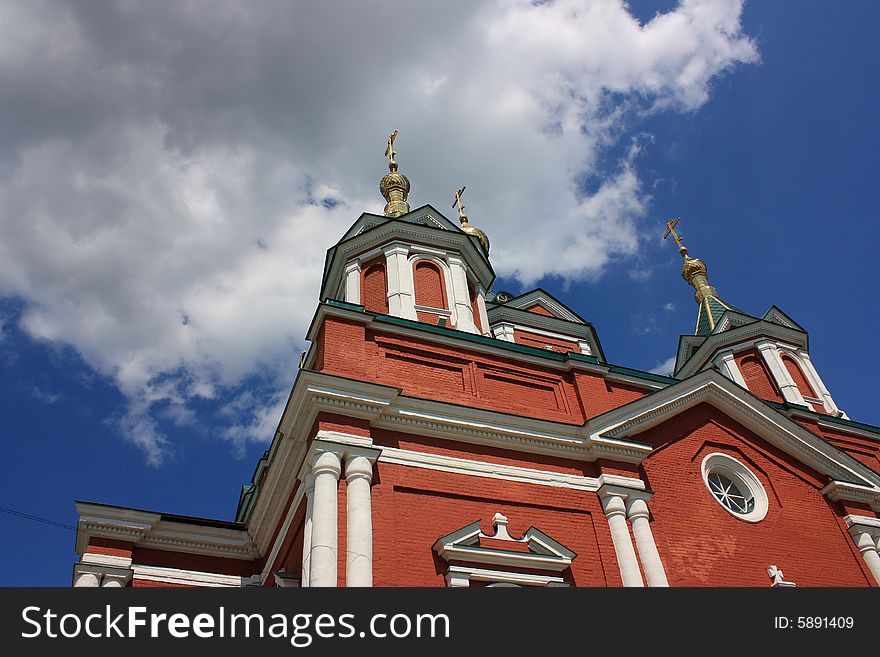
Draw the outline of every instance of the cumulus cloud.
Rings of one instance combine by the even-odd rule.
[[[170,447],[157,422],[156,408],[181,423],[192,400],[242,395],[241,384],[259,377],[263,391],[246,416],[231,419],[224,436],[234,442],[268,438],[316,300],[324,253],[361,211],[382,212],[378,191],[385,135],[399,128],[398,159],[413,184],[411,205],[450,203],[454,189],[467,183],[470,220],[490,233],[496,271],[529,286],[547,275],[575,281],[599,276],[609,259],[637,252],[640,244],[638,221],[650,202],[639,175],[639,117],[658,111],[693,112],[708,100],[714,79],[739,64],[758,61],[755,43],[741,31],[741,1],[688,0],[642,25],[620,0],[533,2],[325,3],[198,1],[167,3],[33,1],[0,3],[0,294],[25,300],[19,326],[35,339],[72,345],[92,368],[113,380],[129,401],[127,413],[113,421],[156,463]],[[618,152],[613,166],[604,170],[598,164]]]

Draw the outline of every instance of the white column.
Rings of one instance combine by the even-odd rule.
[[[485,290],[481,284],[479,284],[476,291],[477,297],[477,302],[479,317],[483,330],[483,334],[488,336],[491,335],[485,300]]]
[[[327,450],[319,455],[312,469],[314,477],[314,499],[310,556],[310,566],[309,585],[313,587],[337,587],[338,521],[338,500],[337,496],[338,480],[341,470],[339,455]]]
[[[878,554],[878,545],[871,533],[851,529],[851,532],[862,555],[878,586],[880,586],[880,554]]]
[[[371,587],[373,582],[372,571],[373,560],[371,498],[371,483],[373,471],[373,465],[370,459],[361,455],[350,455],[346,457],[345,472],[347,487],[347,547],[346,570],[346,587]]]
[[[644,586],[628,527],[626,517],[626,506],[622,496],[615,494],[605,494],[602,499],[603,509],[607,517],[611,532],[612,539],[624,587],[640,587]]]
[[[460,257],[449,254],[447,258],[452,279],[452,288],[456,319],[456,329],[472,333],[478,333],[474,318],[469,292],[466,267],[464,262]]]
[[[838,415],[840,411],[836,405],[818,373],[807,352],[800,349],[797,353],[803,366],[803,371],[814,390],[824,402],[826,412],[832,415]]]
[[[632,525],[634,537],[647,582],[648,587],[665,587],[669,586],[663,565],[656,547],[649,521],[649,511],[646,501],[640,498],[630,499],[627,508],[627,514]]]
[[[811,408],[801,394],[781,359],[777,345],[769,341],[765,341],[756,344],[777,383],[779,386],[785,401]]]
[[[349,263],[345,269],[345,301],[354,304],[360,304],[361,280],[361,268],[359,262],[356,260]]]
[[[305,487],[304,492],[306,499],[306,505],[304,525],[301,582],[300,587],[308,587],[310,580],[310,562],[312,542],[312,531],[314,500],[314,492],[315,478],[313,473],[308,473],[302,482]]]
[[[748,386],[743,378],[732,352],[724,352],[717,357],[715,361],[721,372],[725,374],[730,379],[743,388],[748,390]]]
[[[386,271],[388,290],[388,306],[390,315],[418,321],[414,299],[414,279],[412,266],[408,259],[409,247],[400,243],[391,245],[384,250],[386,258]]]
[[[88,588],[99,587],[100,583],[98,575],[92,572],[80,572],[75,580],[74,587],[81,587]]]

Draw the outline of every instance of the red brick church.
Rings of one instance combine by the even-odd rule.
[[[776,306],[753,317],[722,299],[708,282],[706,264],[690,256],[670,221],[666,226],[684,258],[682,276],[694,288],[698,309],[695,333],[680,338],[674,376],[660,376],[608,362],[594,326],[541,288],[517,296],[494,292],[487,235],[469,223],[459,191],[457,224],[429,205],[411,209],[407,200],[411,183],[399,170],[389,139],[390,171],[379,184],[387,203],[383,216],[363,213],[327,254],[318,306],[306,337],[312,345],[302,361],[273,440],[241,495],[234,522],[80,502],[73,586],[631,586],[878,586],[880,582],[880,428],[851,420],[839,408],[810,358],[807,331]]]

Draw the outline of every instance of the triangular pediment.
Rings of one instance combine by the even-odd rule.
[[[500,565],[519,568],[540,570],[561,571],[569,567],[577,554],[542,531],[531,526],[520,539],[511,537],[507,530],[508,518],[497,512],[493,518],[494,533],[490,535],[481,532],[479,519],[440,538],[434,543],[434,549],[441,558],[451,562],[487,565]]]
[[[703,403],[707,403],[770,443],[820,474],[825,475],[833,481],[846,482],[871,489],[880,501],[880,475],[796,422],[737,385],[715,370],[708,370],[594,418],[588,422],[587,429],[591,438],[638,440],[638,435]]]
[[[774,305],[765,313],[762,319],[769,322],[797,330],[802,331],[806,330],[775,305]]]
[[[362,234],[386,223],[395,221],[419,225],[423,225],[444,230],[451,230],[461,232],[459,225],[449,220],[440,212],[428,204],[418,208],[398,217],[391,217],[369,213],[364,213],[352,224],[339,241],[342,242]]]
[[[539,288],[518,296],[504,303],[505,306],[548,316],[574,323],[589,324],[583,318],[543,289]]]

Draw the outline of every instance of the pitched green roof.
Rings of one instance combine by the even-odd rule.
[[[711,334],[722,315],[728,310],[744,314],[748,314],[735,307],[714,296],[706,296],[699,306],[695,335],[706,336]]]

